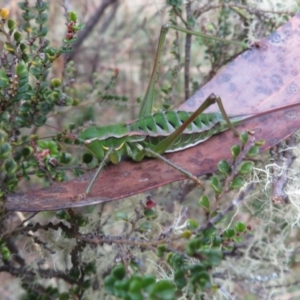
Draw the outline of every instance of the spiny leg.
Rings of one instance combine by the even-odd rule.
[[[221,98],[218,96],[217,95],[215,100],[218,106],[220,111],[221,111],[223,117],[227,123],[230,129],[231,129],[235,136],[239,136],[239,133],[234,126],[230,120],[230,119],[227,114],[224,108]]]
[[[180,167],[173,163],[169,160],[161,155],[152,150],[148,148],[145,148],[145,152],[151,156],[161,160],[170,166],[184,175],[189,179],[193,181],[193,182],[197,184],[197,186],[203,190],[204,190],[204,183],[198,179],[198,178],[188,171]]]
[[[199,107],[185,122],[172,133],[158,144],[158,145],[155,146],[154,151],[156,153],[162,154],[171,147],[176,140],[191,123],[197,117],[206,109],[210,106],[215,103],[217,103],[222,114],[229,127],[237,137],[238,136],[240,135],[231,122],[223,106],[221,99],[217,96],[213,94],[211,94]]]
[[[90,193],[93,186],[95,182],[99,176],[101,172],[104,167],[106,162],[113,150],[113,148],[109,148],[103,159],[100,164],[94,176],[88,186],[85,192],[85,196],[89,194]]]

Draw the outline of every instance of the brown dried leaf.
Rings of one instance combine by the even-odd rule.
[[[299,51],[300,41],[300,13],[261,42],[260,46],[244,52],[180,107],[183,110],[193,111],[200,105],[207,96],[213,92],[221,96],[227,112],[233,115],[249,114],[265,111],[271,108],[283,106],[292,103],[300,102],[300,55]],[[54,185],[46,189],[28,192],[24,195],[10,195],[6,204],[7,210],[28,211],[55,210],[71,207],[78,207],[115,200],[152,189],[171,182],[184,179],[183,175],[157,159],[146,159],[140,163],[125,161],[116,166],[110,165],[104,170],[96,182],[90,195],[84,199],[77,199],[79,194],[83,194],[94,173],[90,172],[83,176],[70,181]],[[230,130],[211,138],[204,143],[184,151],[165,155],[171,161],[196,175],[201,175],[213,172],[220,159],[230,159],[230,147],[237,141]],[[267,143],[261,148],[265,151],[290,135],[300,127],[300,106],[254,118],[243,123],[237,130],[241,131],[245,129],[254,129],[256,140],[264,139]],[[215,104],[209,111],[217,111]]]

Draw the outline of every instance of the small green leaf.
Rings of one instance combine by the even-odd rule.
[[[147,232],[152,230],[152,223],[148,222],[143,222],[138,229],[140,232]]]
[[[84,281],[82,286],[84,290],[85,289],[89,289],[90,288],[92,283],[90,279],[88,279]]]
[[[6,142],[0,145],[0,158],[3,159],[9,157],[10,154],[12,149],[10,144]]]
[[[159,245],[156,250],[157,250],[157,255],[158,257],[162,257],[165,253],[167,249],[165,244],[161,244],[163,245]]]
[[[77,15],[74,11],[70,11],[69,13],[69,17],[70,21],[76,22],[77,20]]]
[[[35,6],[35,9],[40,13],[41,13],[47,9],[48,8],[48,4],[45,2],[41,1],[40,3],[39,1],[39,4]]]
[[[228,175],[230,168],[230,167],[227,161],[226,160],[222,160],[220,161],[219,161],[217,166],[220,173],[222,173],[224,175]]]
[[[209,249],[202,249],[199,253],[206,257],[204,261],[205,265],[209,266],[209,267],[213,266],[217,266],[221,263],[222,259],[222,250],[220,249],[211,248]]]
[[[10,158],[6,159],[6,160],[4,164],[5,171],[6,171],[8,175],[11,175],[15,173],[17,169],[18,165],[16,163],[13,158]]]
[[[126,273],[126,271],[124,265],[121,263],[117,264],[112,270],[111,275],[115,277],[116,279],[121,280],[125,277]]]
[[[19,85],[19,87],[17,91],[18,95],[22,96],[23,97],[25,92],[27,91],[29,87],[27,83],[27,79],[26,82],[21,82],[20,80]]]
[[[224,236],[228,237],[226,238],[232,238],[235,234],[235,232],[232,228],[228,228],[228,229],[224,231]]]
[[[70,294],[67,292],[62,292],[64,293],[60,293],[59,296],[59,300],[69,300],[70,298]]]
[[[212,246],[215,247],[219,247],[221,245],[222,241],[221,237],[217,236],[215,236],[212,241]]]
[[[2,247],[1,250],[1,254],[4,260],[9,260],[9,259],[11,255],[11,254],[8,248],[6,247]]]
[[[143,287],[142,284],[142,279],[139,277],[135,277],[130,280],[129,289],[130,292],[137,292],[141,291]]]
[[[60,85],[61,87],[61,83],[62,83],[60,79],[58,78],[53,78],[51,81],[51,86],[55,88],[59,87]]]
[[[201,207],[206,210],[207,213],[211,212],[210,211],[210,203],[208,197],[206,195],[202,195],[200,198],[198,203],[200,207]]]
[[[202,243],[201,239],[199,238],[195,238],[189,241],[185,244],[185,250],[187,254],[187,255],[192,256],[194,256],[195,252],[197,252],[199,249]]]
[[[16,28],[17,24],[13,19],[8,19],[7,24],[8,27],[11,32]]]
[[[238,176],[234,178],[230,186],[230,189],[236,189],[242,187],[244,184],[244,179],[241,177]]]
[[[23,53],[21,55],[22,60],[27,63],[29,60],[29,56],[27,54]],[[27,49],[26,50],[27,52]]]
[[[215,236],[217,230],[215,226],[212,226],[208,228],[203,231],[202,233],[204,237],[210,237]]]
[[[16,31],[14,33],[14,39],[17,43],[21,43],[20,42],[22,39],[22,34],[20,32]]]
[[[56,214],[55,214],[58,219],[68,219],[69,215],[68,214],[65,210],[60,210],[56,211]]]
[[[130,282],[129,280],[125,280],[119,281],[119,280],[114,283],[115,295],[117,297],[123,299],[127,296],[128,291]]]
[[[181,7],[182,5],[182,0],[167,0],[167,5],[172,6]]]
[[[128,216],[125,212],[121,211],[118,211],[115,215],[115,220],[129,221],[128,220]]]
[[[77,220],[76,221],[76,222],[79,227],[83,227],[87,225],[88,223],[88,218],[85,216],[78,216]]]
[[[245,161],[247,162],[243,162],[240,167],[239,174],[244,175],[251,173],[252,169],[253,171],[254,163],[250,161]]]
[[[49,150],[51,155],[58,155],[59,153],[58,146],[56,142],[54,141],[39,140],[37,143],[40,148],[43,149],[47,149]]]
[[[69,275],[71,278],[76,280],[77,279],[78,279],[81,273],[79,269],[79,267],[75,266],[75,267],[73,266],[70,271]]]
[[[155,209],[151,209],[153,208],[149,209],[144,209],[144,216],[148,219],[152,219],[157,217],[157,213],[156,213]]]
[[[72,155],[70,153],[62,152],[60,156],[60,162],[64,164],[69,164],[72,160]]]
[[[241,151],[241,149],[239,145],[233,145],[230,150],[231,150],[231,154],[234,161],[240,153]]]
[[[207,271],[203,271],[193,275],[191,280],[192,284],[196,286],[200,285],[201,288],[207,288],[211,285],[210,276],[208,272]]]
[[[253,146],[251,147],[250,148],[248,152],[247,155],[249,157],[255,156],[259,154],[259,147],[257,146]]]
[[[247,143],[248,139],[248,137],[249,137],[247,132],[241,132],[239,137],[243,145],[245,145]]]
[[[104,280],[104,284],[106,291],[110,294],[114,295],[115,290],[114,287],[114,283],[116,282],[116,278],[114,276],[110,275],[108,276],[106,276]]]
[[[164,94],[168,95],[172,89],[172,86],[164,86],[166,87],[162,87],[161,90]]]
[[[0,70],[0,88],[5,88],[9,87],[9,79],[5,71],[4,70]]]
[[[4,47],[5,50],[12,54],[16,53],[15,52],[15,50],[13,46],[9,43],[5,42]]]
[[[233,241],[236,243],[241,243],[243,240],[244,239],[240,236],[235,236],[234,238],[233,236]]]
[[[175,298],[175,287],[170,281],[166,280],[160,280],[154,284],[149,292],[149,300],[158,300],[156,299],[165,300],[174,300]]]
[[[155,277],[152,275],[144,275],[142,278],[142,284],[143,288],[147,291],[156,281]]]
[[[205,271],[205,267],[200,263],[197,264],[190,267],[190,272],[192,276],[200,273],[201,272]]]
[[[66,97],[65,100],[65,106],[71,106],[73,102],[73,99],[70,97]]]
[[[187,21],[187,22],[189,26],[190,28],[191,26],[191,28],[195,26],[196,20],[194,17],[189,17]]]
[[[41,68],[37,67],[39,68],[33,67],[30,68],[30,73],[36,77],[37,79],[42,73],[42,72]]]
[[[256,147],[257,146],[261,146],[265,144],[265,140],[259,140],[255,142]]]
[[[20,44],[20,49],[23,53],[23,54],[29,50],[29,46],[28,48],[27,45],[23,43]]]
[[[197,227],[198,229],[198,222],[196,220],[192,219],[188,219],[186,222],[187,229],[192,230],[196,229]]]
[[[192,237],[192,232],[190,230],[186,230],[181,233],[181,237],[185,239],[190,239],[191,235]]]
[[[0,129],[0,144],[7,140],[7,133],[4,131]]]
[[[70,105],[74,106],[78,106],[80,102],[80,101],[77,97],[75,100],[75,97],[72,101],[72,104]]]
[[[95,274],[97,270],[96,263],[94,260],[93,262],[89,262],[84,269],[85,275],[90,275]]]
[[[85,26],[85,24],[81,24],[77,25],[73,25],[72,28],[74,31],[78,31],[82,30]]]
[[[81,169],[77,168],[74,168],[73,171],[76,177],[77,175],[77,177],[83,175],[84,173]]]
[[[179,290],[180,289],[181,289],[186,286],[187,282],[186,278],[185,277],[185,271],[183,270],[177,270],[174,275],[174,282]]]
[[[210,184],[211,186],[214,190],[216,194],[220,194],[222,191],[222,189],[220,187],[218,178],[215,176],[213,176],[210,181]]]
[[[235,227],[236,231],[240,233],[244,232],[246,228],[246,224],[243,222],[237,222],[235,225]]]
[[[19,76],[23,76],[21,75],[27,74],[28,76],[28,73],[26,65],[24,62],[20,62],[16,67],[16,74]]]

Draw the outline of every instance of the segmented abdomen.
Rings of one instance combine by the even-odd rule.
[[[168,136],[184,123],[189,118],[192,113],[183,111],[168,111],[164,112],[159,112],[152,115],[149,115],[134,122],[128,125],[130,131],[138,131],[142,132],[146,135],[146,139],[141,143],[148,147],[155,146],[167,136]],[[172,152],[182,150],[196,145],[204,141],[214,134],[228,129],[227,123],[223,119],[222,115],[217,113],[209,113],[205,114],[201,114],[191,122],[181,135],[176,140],[166,152]]]

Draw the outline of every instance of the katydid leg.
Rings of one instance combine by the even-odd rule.
[[[230,129],[231,129],[235,136],[239,136],[239,133],[233,125],[228,116],[224,108],[221,98],[218,96],[217,95],[215,100],[218,105],[219,109],[222,114],[223,117],[227,123]]]
[[[183,132],[192,121],[198,116],[206,109],[210,106],[215,103],[217,103],[220,110],[223,116],[229,127],[237,137],[239,134],[232,124],[224,108],[222,103],[221,98],[213,94],[211,94],[199,107],[186,121],[171,134],[162,141],[153,149],[155,153],[163,154],[166,150],[170,148],[176,140]]]
[[[152,114],[153,104],[155,96],[155,85],[157,81],[158,77],[159,68],[164,44],[168,30],[168,26],[162,26],[161,28],[159,40],[153,67],[152,72],[148,86],[140,109],[139,118],[145,117],[146,116]]]
[[[104,167],[107,160],[114,149],[113,148],[109,148],[103,159],[100,164],[94,176],[88,186],[85,192],[85,195],[88,195],[90,193],[95,182],[99,176],[101,172]]]
[[[197,186],[203,190],[204,190],[204,185],[202,181],[201,181],[195,176],[193,174],[182,168],[173,163],[169,160],[161,155],[150,149],[149,148],[145,148],[145,152],[151,156],[161,160],[171,167],[178,171],[184,175],[189,179],[193,181],[193,182],[197,184]]]
[[[200,32],[194,31],[170,24],[164,24],[161,28],[158,45],[155,58],[151,76],[141,107],[139,114],[139,118],[144,117],[152,113],[153,105],[155,97],[155,85],[158,79],[158,75],[163,48],[168,30],[171,29],[179,31],[185,33],[197,36],[202,37],[233,44],[237,45],[243,48],[248,48],[248,44],[241,42],[237,42],[207,35]]]

